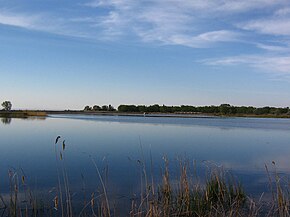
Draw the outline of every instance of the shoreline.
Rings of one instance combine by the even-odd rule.
[[[290,118],[290,115],[277,115],[271,114],[267,115],[241,114],[225,115],[219,114],[197,113],[145,113],[117,112],[95,111],[67,110],[51,111],[53,110],[15,110],[11,111],[0,111],[0,117],[5,118],[16,118],[39,117],[46,117],[50,115],[58,115],[56,114],[65,115],[89,115],[112,116],[117,116],[140,117],[157,117],[178,118],[281,118],[286,119]]]
[[[266,115],[260,115],[248,114],[250,115],[242,114],[229,115],[202,113],[142,113],[134,112],[136,113],[130,112],[119,112],[93,111],[81,111],[75,110],[73,111],[44,111],[48,114],[46,115],[54,114],[75,115],[73,114],[80,115],[90,115],[111,116],[129,116],[136,117],[162,117],[183,118],[281,118],[286,119],[290,118],[290,115],[272,115],[274,114]]]
[[[11,111],[0,111],[0,118],[21,118],[38,117],[43,117],[43,118],[47,117],[47,113],[45,111],[41,111],[25,110],[15,110]]]

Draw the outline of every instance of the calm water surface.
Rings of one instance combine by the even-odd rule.
[[[201,168],[205,164],[222,165],[225,169],[230,171],[240,179],[249,194],[258,195],[265,191],[267,186],[267,177],[265,171],[265,164],[271,165],[274,160],[280,172],[288,174],[290,170],[290,119],[225,118],[195,118],[139,117],[63,115],[55,115],[42,120],[34,120],[12,119],[11,122],[4,120],[0,124],[0,178],[0,191],[3,195],[8,192],[8,179],[7,170],[12,169],[24,172],[31,188],[44,192],[50,192],[57,184],[56,162],[55,158],[54,145],[55,138],[59,135],[66,141],[65,162],[69,178],[69,183],[76,198],[84,183],[88,190],[94,190],[97,186],[99,181],[91,159],[96,161],[100,169],[108,166],[108,185],[116,198],[129,197],[138,191],[140,187],[140,165],[136,162],[142,158],[142,149],[146,162],[149,163],[150,152],[152,153],[154,172],[157,177],[163,164],[162,157],[166,155],[170,160],[170,164],[174,169],[175,161],[178,157],[187,159],[192,163],[194,159]]]

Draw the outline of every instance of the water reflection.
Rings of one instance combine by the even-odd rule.
[[[7,124],[11,124],[11,120],[13,120],[9,117],[3,117],[2,116],[1,121],[4,125]]]
[[[8,117],[0,117],[2,123],[5,125],[11,124],[12,120],[12,119],[16,119],[29,120],[29,121],[33,120],[37,120],[42,121],[46,120],[46,117],[42,116],[28,116],[26,117],[12,117],[14,118]]]
[[[112,192],[121,196],[130,196],[140,190],[140,160],[143,161],[143,151],[149,169],[151,154],[153,161],[153,172],[156,182],[160,172],[160,168],[165,165],[162,158],[165,154],[170,161],[170,165],[173,172],[179,166],[175,164],[176,157],[183,156],[191,160],[195,160],[199,163],[209,161],[221,166],[237,175],[247,191],[259,195],[267,188],[268,181],[265,169],[265,162],[270,166],[273,159],[284,174],[289,172],[290,160],[289,156],[290,152],[290,119],[238,119],[234,118],[222,119],[200,119],[129,117],[94,117],[90,116],[80,117],[48,118],[44,121],[32,121],[33,119],[14,119],[11,127],[6,127],[0,124],[0,177],[7,177],[7,168],[20,167],[31,180],[37,180],[37,186],[47,193],[57,185],[57,177],[54,147],[56,135],[60,135],[66,140],[65,157],[66,167],[72,192],[79,192],[83,182],[85,182],[88,192],[92,192],[97,185],[99,179],[90,157],[94,158],[101,171],[106,166],[110,167],[108,181]],[[8,186],[0,190],[9,189],[9,182],[4,179],[0,179],[0,186]],[[205,171],[204,165],[200,170]]]

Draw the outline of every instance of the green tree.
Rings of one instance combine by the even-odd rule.
[[[138,105],[137,107],[137,111],[140,112],[145,113],[143,112],[147,112],[147,107],[144,105]]]
[[[151,105],[148,107],[148,111],[151,112],[160,112],[160,106],[157,104],[153,104],[155,105]]]
[[[100,111],[101,109],[101,107],[97,105],[94,105],[92,109],[95,111]]]
[[[108,111],[115,111],[116,109],[111,105],[108,106]]]
[[[91,107],[87,105],[86,107],[85,105],[84,111],[91,111],[93,109]]]
[[[4,101],[2,104],[3,109],[6,111],[10,111],[12,107],[12,103],[9,101]]]
[[[221,104],[219,108],[220,109],[220,113],[223,114],[230,114],[231,112],[231,105],[229,104]]]
[[[109,107],[107,105],[103,105],[101,108],[102,111],[108,111]]]

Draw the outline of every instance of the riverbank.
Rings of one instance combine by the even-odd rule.
[[[126,112],[122,112],[114,111],[116,112],[98,111],[94,111],[72,110],[61,110],[57,111],[45,110],[19,110],[15,111],[0,111],[0,117],[11,118],[16,118],[39,117],[46,117],[49,115],[59,114],[64,115],[92,115],[115,116],[122,116],[145,117],[164,117],[171,118],[169,117],[180,118],[220,118],[233,117],[256,118],[290,118],[290,115],[284,114],[285,115],[273,114],[262,115],[250,114],[227,114],[227,115],[216,113],[152,113]]]
[[[0,117],[5,118],[20,118],[37,117],[46,117],[47,115],[48,114],[44,111],[40,111],[26,110],[19,110],[15,111],[0,111]]]
[[[290,115],[286,115],[270,114],[266,115],[244,114],[229,114],[225,115],[217,113],[154,113],[124,112],[119,112],[93,111],[92,111],[70,110],[68,110],[63,111],[45,111],[48,115],[51,114],[63,114],[74,115],[72,114],[81,115],[98,115],[119,116],[126,116],[147,117],[164,117],[185,118],[207,118],[222,117],[220,118],[227,117],[235,117],[256,118],[290,118]]]

